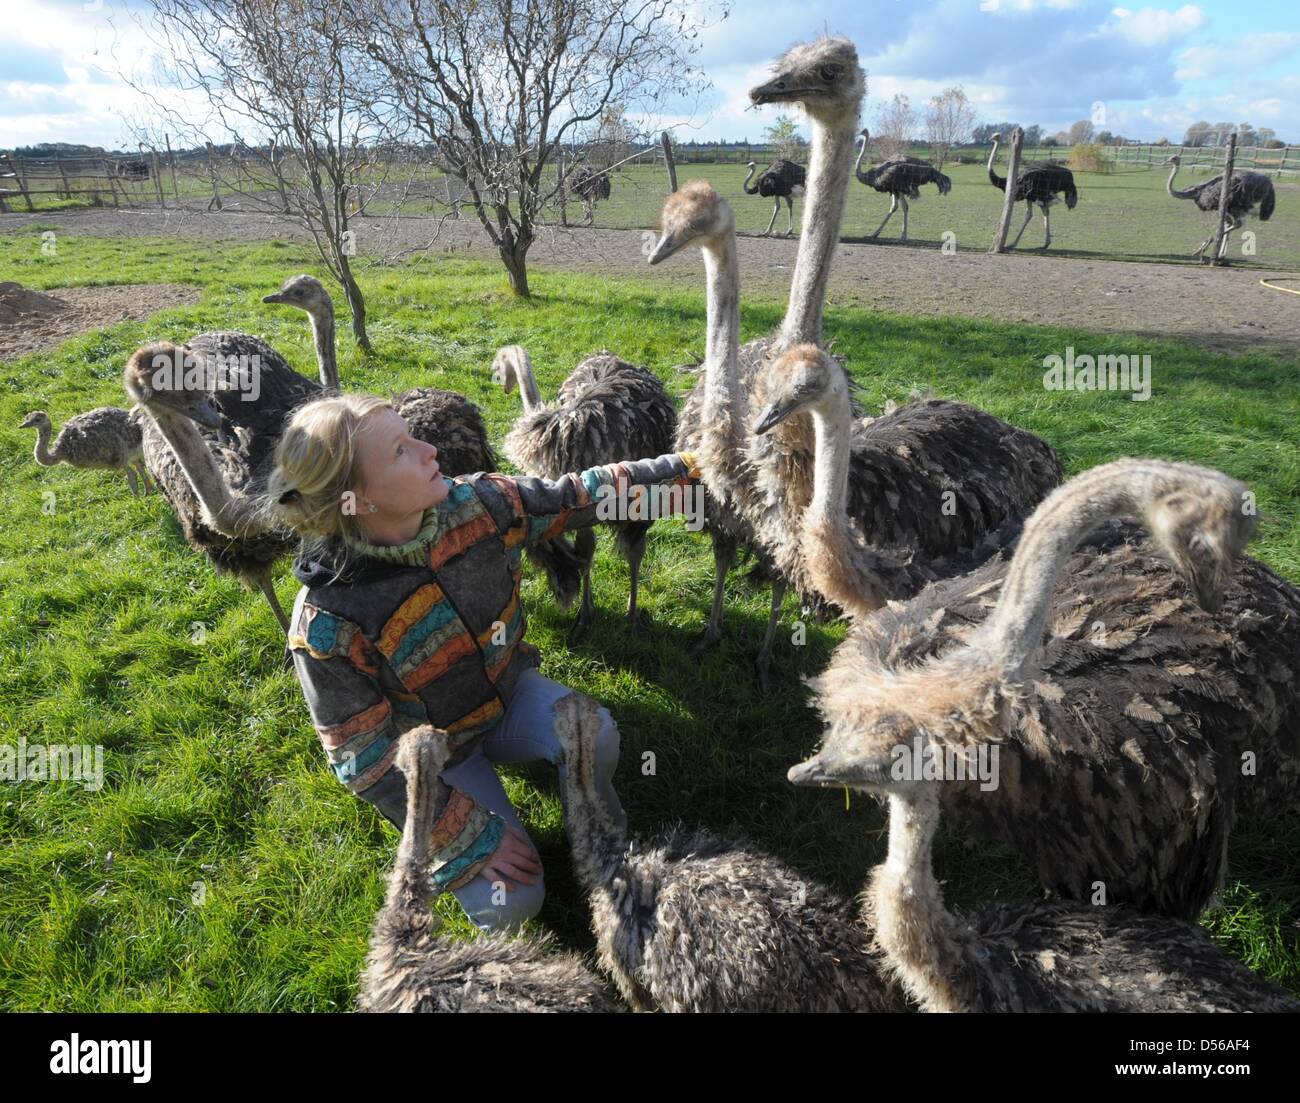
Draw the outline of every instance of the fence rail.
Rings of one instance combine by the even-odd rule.
[[[1182,169],[1223,169],[1228,147],[1156,145],[1125,145],[1106,148],[1106,154],[1122,165],[1157,167],[1175,153],[1180,155]],[[1300,146],[1287,146],[1282,148],[1242,147],[1237,149],[1233,169],[1245,169],[1277,175],[1300,171]]]

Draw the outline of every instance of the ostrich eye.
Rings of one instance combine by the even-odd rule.
[[[838,77],[841,71],[839,66],[835,65],[823,65],[819,71],[821,78],[828,83],[835,81]]]

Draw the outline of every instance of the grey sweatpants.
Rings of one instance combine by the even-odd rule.
[[[506,714],[485,736],[468,759],[442,772],[442,781],[461,790],[523,832],[523,827],[492,765],[543,759],[557,765],[562,787],[564,779],[561,747],[553,731],[555,702],[573,691],[529,668],[521,674]],[[545,895],[544,875],[531,885],[520,884],[510,892],[481,874],[453,893],[473,923],[487,932],[512,929],[539,912]],[[596,781],[598,794],[626,827],[626,816],[611,783],[619,757],[619,732],[607,708],[597,710],[602,722],[596,748]]]

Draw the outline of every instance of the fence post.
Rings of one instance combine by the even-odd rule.
[[[114,166],[108,158],[103,162],[114,206],[116,208],[120,206],[117,193]]]
[[[1222,263],[1219,253],[1224,239],[1225,227],[1231,190],[1232,176],[1235,158],[1237,136],[1235,132],[1230,134],[1226,151],[1225,171],[1222,178],[1217,226],[1210,263],[1216,265]]]
[[[670,188],[670,192],[676,193],[678,186],[675,166],[674,155],[668,132],[663,130],[661,137],[662,144]]]
[[[151,161],[155,184],[156,191],[160,207],[164,209],[166,207],[161,176],[160,162],[157,151],[151,147]]]
[[[1018,175],[1021,151],[1024,135],[1023,129],[1017,125],[1012,132],[1003,208],[991,253],[1002,253],[1004,249],[1012,212],[1015,205],[1015,188]]]
[[[567,227],[567,187],[565,177],[565,165],[564,148],[562,144],[557,148],[558,197],[559,203],[560,223],[562,227]]]
[[[27,188],[21,158],[11,156],[6,159],[14,170],[15,178],[18,188],[25,201],[29,211],[35,211],[34,206]]]
[[[174,197],[179,201],[179,192],[177,182],[175,159],[173,152],[170,146],[169,134],[164,134],[168,160],[173,186]]]

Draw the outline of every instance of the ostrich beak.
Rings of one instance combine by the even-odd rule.
[[[754,428],[755,434],[761,435],[767,432],[796,412],[800,405],[796,400],[787,399],[774,401],[762,414]]]
[[[277,292],[263,297],[262,302],[268,304],[281,304],[285,302],[285,297],[283,292]]]
[[[787,102],[808,90],[797,88],[793,85],[793,78],[791,73],[779,73],[771,80],[750,89],[749,96],[752,106],[760,106],[765,104]]]
[[[892,780],[890,759],[864,758],[838,754],[828,746],[811,758],[790,768],[787,774],[788,780],[795,785],[806,787],[848,787],[873,790],[892,788],[896,783]]]
[[[187,412],[187,416],[198,424],[206,428],[216,430],[222,427],[222,417],[210,399],[204,398],[192,406]]]
[[[689,243],[690,239],[672,231],[665,231],[648,258],[650,265],[655,265],[673,255]]]

